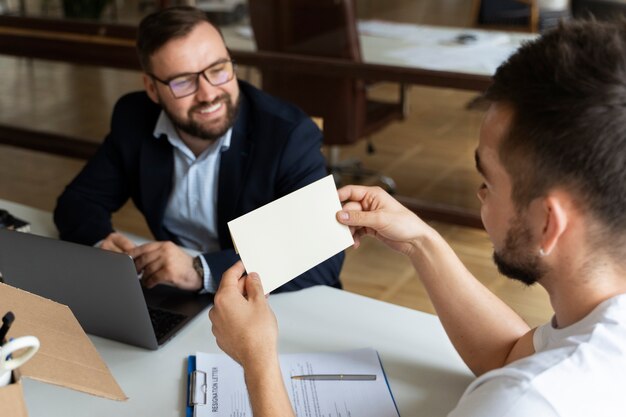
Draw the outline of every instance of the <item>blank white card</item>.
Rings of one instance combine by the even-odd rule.
[[[235,246],[247,271],[259,273],[266,294],[350,246],[354,243],[352,236],[348,227],[341,224],[336,220],[336,212],[342,209],[332,174],[229,222],[228,226]]]

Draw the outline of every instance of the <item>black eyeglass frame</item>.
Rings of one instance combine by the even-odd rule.
[[[198,72],[183,73],[172,77],[166,80],[162,80],[154,75],[153,73],[146,73],[153,79],[165,85],[167,85],[174,98],[179,99],[190,96],[198,91],[199,87],[199,79],[200,75],[213,86],[218,86],[223,85],[231,81],[235,78],[236,70],[236,61],[232,59],[227,60],[221,60],[212,64],[208,67]],[[223,82],[216,84],[212,82],[206,74],[207,71],[216,66],[225,64],[230,63],[232,67],[232,73],[230,78]],[[186,94],[179,96],[177,96],[170,83],[177,78],[194,75],[195,75],[195,86],[194,90]]]

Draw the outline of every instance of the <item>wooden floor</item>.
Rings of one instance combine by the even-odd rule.
[[[411,110],[408,120],[390,126],[373,137],[377,153],[367,156],[363,143],[342,151],[344,156],[359,156],[368,167],[376,169],[394,178],[401,194],[477,210],[479,205],[474,193],[480,181],[473,167],[473,154],[483,113],[479,110],[467,110],[466,106],[475,93],[413,86],[410,91]],[[113,103],[122,93],[142,88],[138,72],[74,66],[53,62],[27,60],[0,56],[0,122],[88,138],[100,142],[107,131]],[[407,260],[373,240],[366,240],[359,250],[348,249],[342,277],[346,290],[422,311],[434,312],[418,277]],[[0,197],[47,210],[52,210],[57,196],[83,165],[84,161],[47,155],[0,145]],[[491,259],[492,248],[485,231],[440,224],[432,225],[447,239],[471,271],[494,292],[505,300],[533,326],[544,322],[551,316],[551,310],[545,292],[539,287],[528,288],[499,276]],[[359,4],[371,16],[393,18],[393,14],[414,22],[463,26],[468,22],[469,2],[462,0],[388,0],[384,9],[377,7],[381,2],[361,0]],[[133,207],[127,206],[113,217],[117,228],[149,236],[144,221]],[[372,90],[373,95],[388,96],[393,86],[381,85]],[[255,72],[241,74],[257,81]]]

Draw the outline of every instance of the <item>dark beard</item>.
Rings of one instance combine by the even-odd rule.
[[[177,118],[166,108],[163,109],[172,122],[176,129],[194,137],[209,141],[215,141],[221,137],[233,126],[239,109],[240,101],[240,96],[234,105],[229,94],[225,94],[215,99],[212,103],[200,103],[189,110],[189,117],[187,121],[183,121]],[[223,102],[226,106],[226,122],[220,128],[214,129],[207,129],[192,119],[191,114],[198,108],[214,105],[219,102]]]
[[[529,229],[524,225],[519,217],[518,217],[508,232],[505,241],[505,246],[499,253],[494,251],[493,260],[501,274],[530,286],[540,280],[545,273],[545,268],[541,265],[539,255],[531,249],[532,236]]]

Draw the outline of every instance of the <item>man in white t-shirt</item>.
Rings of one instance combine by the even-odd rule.
[[[463,395],[450,417],[626,416],[626,172],[626,23],[570,22],[524,46],[499,68],[486,97],[492,102],[484,120],[475,154],[476,166],[484,181],[478,191],[483,223],[494,247],[494,260],[502,274],[530,285],[537,283],[546,288],[555,313],[551,322],[533,330],[513,311],[471,275],[441,236],[413,213],[378,188],[347,186],[338,191],[344,206],[336,218],[353,229],[357,248],[361,238],[369,234],[409,257],[430,296],[448,336],[467,365],[478,376]],[[277,323],[264,297],[259,279],[253,272],[242,279],[243,267],[238,263],[225,273],[210,316],[219,346],[243,366],[255,417],[293,415],[277,364]]]

